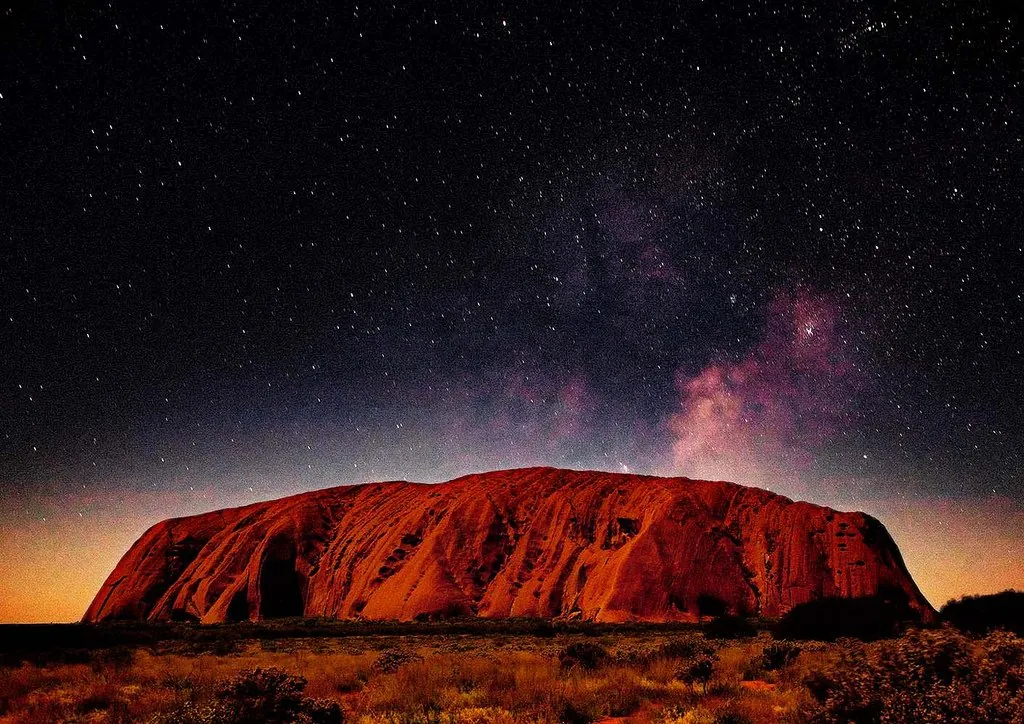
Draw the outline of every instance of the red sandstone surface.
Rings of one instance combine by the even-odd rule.
[[[715,596],[732,612],[778,617],[799,603],[822,597],[871,595],[886,587],[905,591],[912,607],[928,618],[934,613],[909,575],[897,547],[881,523],[862,513],[844,513],[733,483],[540,468],[474,474],[441,484],[390,482],[332,488],[233,509],[164,521],[150,528],[123,557],[89,607],[84,620],[195,620],[213,622],[295,616],[405,620],[456,615],[491,617],[578,617],[604,622],[697,620],[699,596]]]

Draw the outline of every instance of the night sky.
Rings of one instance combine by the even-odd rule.
[[[930,601],[1024,585],[1024,284],[1020,13],[1006,5],[982,2],[742,2],[466,4],[232,3],[24,3],[4,8],[0,28],[0,621],[76,620],[119,557],[144,529],[159,519],[339,484],[389,479],[437,481],[472,471],[540,464],[735,480],[834,507],[868,510],[888,525]]]

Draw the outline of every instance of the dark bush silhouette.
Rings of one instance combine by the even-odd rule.
[[[302,694],[307,682],[305,678],[291,675],[277,668],[257,668],[241,673],[221,683],[216,693],[218,701],[213,710],[213,721],[226,723],[259,722],[318,724],[340,724],[343,720],[341,709],[336,702],[312,699]]]
[[[712,638],[725,639],[745,638],[755,636],[757,631],[747,618],[740,616],[726,614],[718,617],[705,624],[704,631],[707,636]]]
[[[983,634],[996,629],[1001,629],[1013,632],[1020,636],[1024,636],[1024,591],[1007,590],[1002,592],[989,595],[969,596],[945,603],[940,612],[940,619],[963,631],[978,634]]]
[[[733,712],[726,712],[716,715],[713,721],[713,724],[752,724],[752,720],[748,717],[742,714]]]
[[[588,642],[576,642],[568,646],[559,653],[559,662],[564,669],[577,668],[592,670],[597,668],[608,659],[608,652],[600,645]]]
[[[777,628],[777,635],[786,639],[832,641],[842,637],[850,637],[870,641],[896,636],[910,624],[919,622],[919,617],[908,605],[905,596],[878,595],[855,598],[822,598],[796,606],[782,618]]]
[[[705,693],[707,693],[707,686],[714,674],[714,667],[715,657],[711,655],[701,655],[678,669],[675,674],[675,678],[690,684],[701,684]]]
[[[79,702],[76,707],[78,713],[85,715],[95,712],[108,710],[113,706],[114,701],[110,695],[105,692],[89,694]]]
[[[405,664],[423,660],[421,656],[416,653],[392,649],[381,651],[374,663],[371,669],[376,673],[394,673]]]
[[[590,724],[594,721],[594,717],[579,708],[571,702],[564,702],[559,720],[565,724]]]
[[[783,668],[793,662],[798,657],[801,652],[801,647],[786,641],[780,641],[767,645],[763,651],[761,664],[765,671],[775,671]]]

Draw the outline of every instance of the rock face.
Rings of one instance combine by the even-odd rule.
[[[87,622],[117,619],[225,621],[300,616],[405,620],[460,615],[491,617],[578,617],[604,622],[697,620],[701,602],[717,599],[731,612],[778,616],[800,603],[820,597],[872,595],[882,590],[899,590],[926,620],[935,613],[913,582],[891,537],[878,521],[862,513],[843,513],[732,483],[539,468],[471,475],[438,485],[396,482],[337,487],[263,503],[161,522],[147,531],[122,558],[84,615]]]

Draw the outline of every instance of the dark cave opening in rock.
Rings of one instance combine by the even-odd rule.
[[[304,612],[303,588],[301,579],[295,568],[296,558],[294,544],[289,540],[278,539],[271,543],[265,557],[260,574],[260,590],[259,617],[263,619],[302,616]]]
[[[242,587],[232,598],[227,610],[226,617],[228,621],[245,621],[249,620],[249,606],[247,592],[247,587]]]

